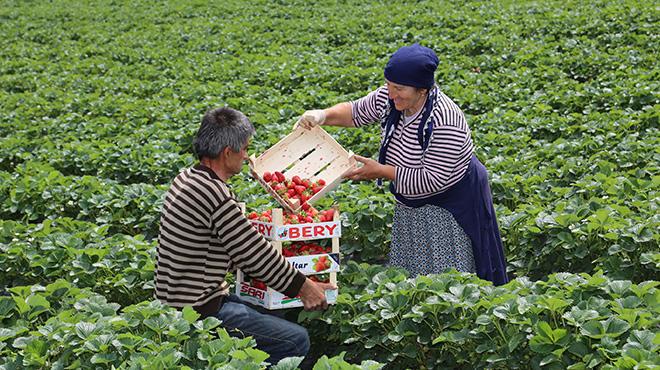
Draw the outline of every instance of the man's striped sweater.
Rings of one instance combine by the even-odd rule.
[[[250,276],[263,281],[270,287],[292,297],[297,295],[306,278],[286,261],[261,234],[254,229],[242,212],[229,188],[211,169],[200,164],[185,170],[175,178],[166,196],[162,212],[158,242],[155,278],[156,297],[162,302],[173,307],[179,308],[189,305],[205,316],[213,315],[218,311],[223,297],[229,294],[229,286],[225,280],[226,273],[238,267]]]

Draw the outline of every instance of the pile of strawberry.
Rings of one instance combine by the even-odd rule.
[[[287,245],[283,246],[282,251],[283,256],[288,257],[298,256],[303,255],[311,255],[327,253],[331,253],[331,247],[329,246],[325,247],[312,242],[304,241],[299,242],[293,242]]]
[[[274,173],[264,172],[262,178],[273,190],[285,199],[300,199],[301,204],[305,204],[305,202],[324,187],[326,183],[322,178],[314,182],[308,179],[302,179],[298,176],[294,176],[288,181],[281,172],[275,171]]]
[[[302,207],[302,211],[295,213],[284,212],[284,224],[295,224],[312,223],[333,221],[334,217],[334,209],[324,210],[320,211],[306,203],[304,203]],[[272,210],[267,210],[260,213],[254,212],[250,212],[247,216],[248,219],[264,222],[272,222]]]

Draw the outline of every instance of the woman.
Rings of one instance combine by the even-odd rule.
[[[398,49],[391,57],[384,70],[386,84],[357,101],[341,103],[327,109],[306,111],[297,122],[305,128],[321,125],[360,127],[372,122],[380,122],[382,130],[381,145],[378,161],[356,156],[363,166],[345,175],[353,181],[390,179],[390,189],[396,199],[390,257],[390,265],[406,268],[412,275],[436,273],[451,267],[463,272],[476,272],[479,277],[499,285],[508,282],[502,246],[485,169],[474,154],[471,133],[462,111],[453,101],[440,91],[433,78],[439,60],[431,49],[415,44]]]

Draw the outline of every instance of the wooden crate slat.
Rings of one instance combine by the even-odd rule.
[[[327,147],[323,147],[315,150],[302,160],[296,163],[287,173],[288,177],[292,177],[296,175],[302,178],[312,178],[317,171],[321,168],[319,165],[320,163],[325,164],[335,160],[341,160],[341,153],[338,151]]]

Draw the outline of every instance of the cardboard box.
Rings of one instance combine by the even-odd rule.
[[[250,286],[249,282],[237,282],[237,295],[243,300],[252,304],[261,306],[267,309],[280,309],[302,307],[303,304],[300,298],[286,296],[270,288],[264,290]],[[335,304],[337,299],[338,291],[336,290],[327,290],[325,293],[326,299],[329,304]]]
[[[317,126],[309,130],[299,127],[256,158],[253,154],[249,159],[250,173],[273,197],[281,206],[292,212],[299,212],[301,205],[298,199],[291,201],[281,196],[270,187],[263,179],[264,172],[273,172],[278,171],[283,173],[288,180],[296,176],[314,182],[322,178],[326,183],[323,189],[306,201],[311,205],[339,185],[343,180],[343,174],[357,167],[357,163],[353,156],[342,147],[322,128]]]
[[[289,297],[268,287],[264,288],[257,286],[252,286],[250,279],[239,270],[236,281],[236,294],[243,300],[252,304],[261,306],[267,309],[279,309],[299,307],[303,306],[299,297]],[[340,268],[339,253],[325,253],[320,254],[290,257],[286,258],[293,266],[307,276],[312,275],[332,273],[337,273]],[[337,294],[337,290],[325,291],[327,301],[330,305],[336,303]],[[325,269],[316,270],[315,266],[318,260],[323,258],[330,263],[325,264]]]
[[[337,274],[340,270],[339,238],[341,234],[341,227],[339,211],[335,208],[333,221],[317,223],[293,224],[283,225],[283,210],[278,208],[272,210],[273,223],[250,220],[253,227],[265,237],[270,240],[272,245],[281,253],[283,240],[287,242],[326,239],[331,239],[331,253],[322,253],[289,257],[285,257],[293,266],[307,276],[315,275],[328,274],[330,283],[337,284]],[[247,302],[270,309],[281,309],[304,306],[298,297],[288,297],[268,287],[251,285],[252,279],[246,275],[239,269],[236,275],[235,293]],[[336,303],[338,291],[325,291],[327,301],[330,305]],[[317,263],[322,259],[323,267]],[[245,207],[241,205],[243,212]]]

